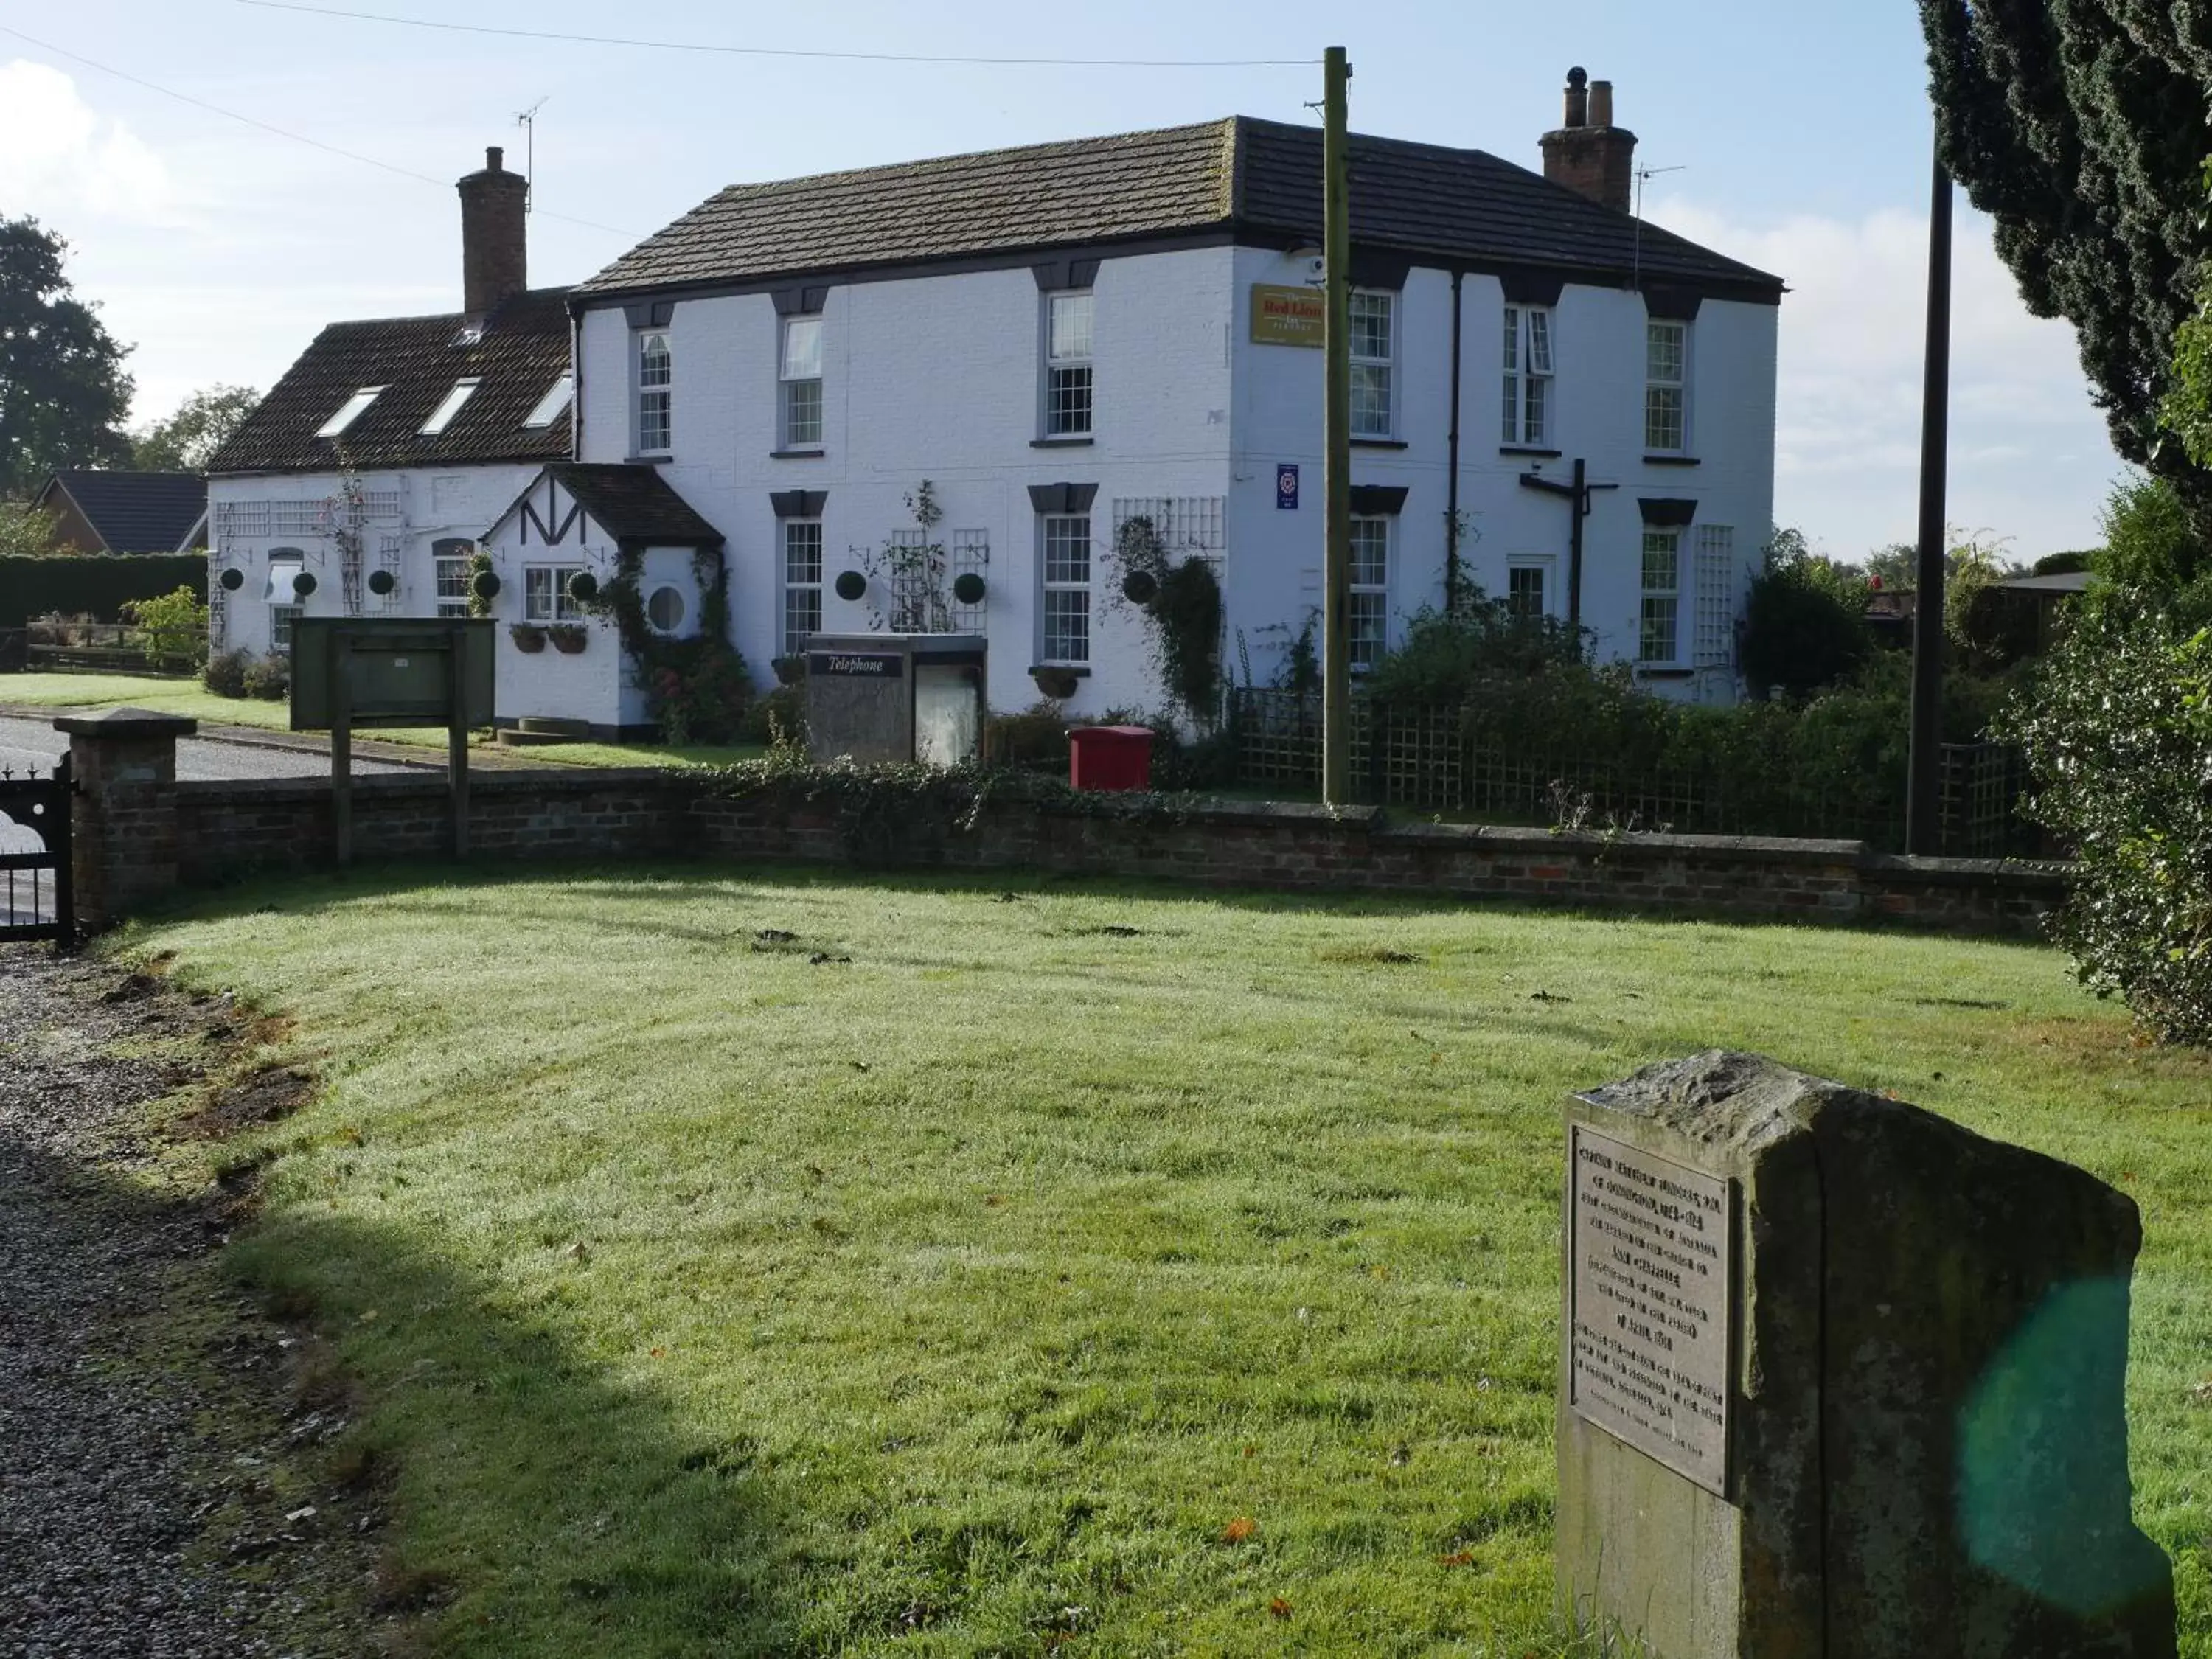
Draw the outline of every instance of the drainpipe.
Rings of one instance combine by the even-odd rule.
[[[1448,439],[1448,494],[1444,586],[1446,615],[1456,614],[1461,585],[1460,466],[1462,388],[1462,304],[1463,271],[1453,271],[1451,293],[1452,319],[1450,353],[1449,428]]]
[[[572,396],[570,404],[572,423],[571,460],[580,460],[584,400],[584,372],[581,346],[582,312],[571,310],[571,360]]]

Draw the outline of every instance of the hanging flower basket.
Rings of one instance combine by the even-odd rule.
[[[545,636],[559,652],[564,654],[578,654],[585,651],[588,640],[588,631],[581,625],[574,623],[552,625],[544,630]]]
[[[530,653],[540,653],[544,649],[548,636],[546,629],[537,624],[516,623],[510,626],[510,637],[520,650]]]

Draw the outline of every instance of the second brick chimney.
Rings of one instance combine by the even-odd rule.
[[[457,185],[462,204],[464,270],[464,311],[477,323],[527,286],[526,212],[528,185],[523,176],[504,171],[502,149],[489,147],[483,170],[463,177]]]
[[[1569,71],[1563,127],[1545,135],[1541,141],[1546,177],[1618,211],[1629,211],[1633,198],[1635,133],[1613,125],[1613,85],[1610,82],[1590,82],[1585,70],[1577,67]]]

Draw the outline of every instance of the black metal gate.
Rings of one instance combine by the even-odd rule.
[[[49,778],[0,769],[0,940],[52,939],[69,945],[76,939],[71,877],[70,762],[64,756]]]

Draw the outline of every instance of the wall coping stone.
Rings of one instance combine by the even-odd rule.
[[[140,708],[125,707],[109,709],[95,714],[60,716],[53,721],[54,729],[70,737],[98,739],[130,740],[187,738],[198,732],[198,720]]]

